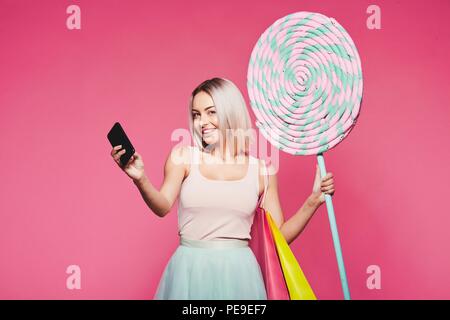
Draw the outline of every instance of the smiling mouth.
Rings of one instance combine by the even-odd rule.
[[[205,135],[206,135],[214,131],[215,130],[217,129],[214,128],[212,129],[202,130],[202,134]]]

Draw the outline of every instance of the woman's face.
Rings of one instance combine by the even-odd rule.
[[[193,103],[192,114],[194,126],[194,130],[202,137],[202,139],[206,144],[211,145],[217,143],[219,139],[218,120],[215,106],[213,101],[210,95],[205,92],[201,91],[194,96]]]

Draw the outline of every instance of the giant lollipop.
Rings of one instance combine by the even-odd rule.
[[[321,176],[325,175],[326,171],[323,153],[334,147],[347,136],[355,124],[359,113],[362,96],[363,84],[360,59],[356,48],[350,36],[336,20],[318,13],[304,12],[297,12],[276,20],[260,37],[252,52],[248,69],[247,84],[251,106],[257,119],[256,125],[268,141],[279,149],[294,155],[317,155]],[[350,295],[331,197],[326,193],[325,197],[329,220],[345,299],[350,299]]]

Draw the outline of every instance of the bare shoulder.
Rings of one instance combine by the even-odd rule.
[[[184,177],[185,176],[187,176],[187,172],[189,168],[190,157],[190,153],[191,151],[189,146],[174,146],[171,150],[169,155],[168,156],[167,163],[170,163],[170,166],[178,169],[179,170],[183,170]]]
[[[170,155],[172,156],[174,161],[177,162],[184,160],[188,160],[189,158],[190,151],[191,151],[189,146],[181,146],[177,145],[172,148],[171,153]]]

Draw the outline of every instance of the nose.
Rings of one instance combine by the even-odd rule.
[[[200,126],[202,127],[209,122],[206,116],[204,117],[202,114],[200,117]]]

